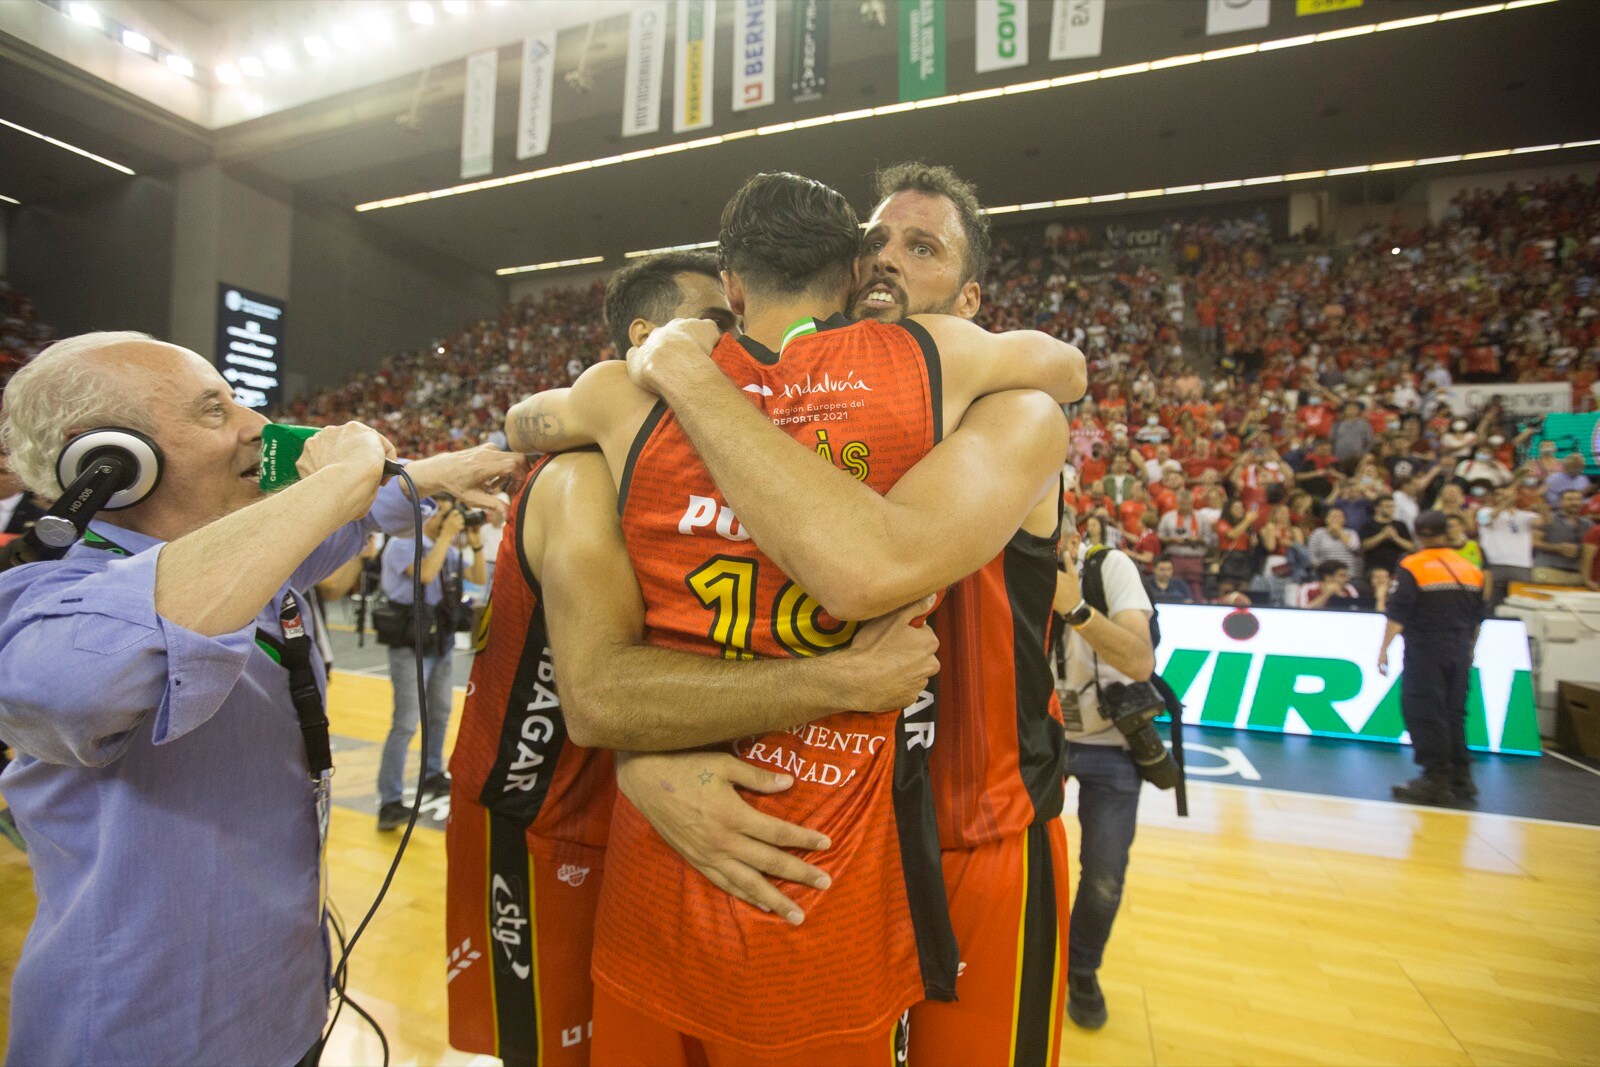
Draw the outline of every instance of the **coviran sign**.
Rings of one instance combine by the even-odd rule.
[[[1385,618],[1371,613],[1264,609],[1251,611],[1247,620],[1221,606],[1161,605],[1159,617],[1162,641],[1157,653],[1158,669],[1184,702],[1186,723],[1409,744],[1401,714],[1400,688],[1403,636],[1390,648],[1388,677],[1376,669]],[[1475,651],[1467,704],[1467,737],[1470,748],[1487,751],[1537,756],[1541,751],[1527,633],[1520,620],[1486,620]]]

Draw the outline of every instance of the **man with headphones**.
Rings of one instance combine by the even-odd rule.
[[[18,751],[2,785],[30,851],[40,907],[14,974],[8,1063],[293,1063],[315,1060],[328,1003],[329,955],[323,925],[321,854],[328,817],[323,663],[303,619],[304,593],[358,552],[370,531],[410,532],[414,507],[397,480],[379,487],[393,448],[379,433],[356,422],[324,430],[307,440],[296,483],[269,496],[258,485],[263,417],[240,404],[214,366],[193,352],[134,333],[99,333],[59,341],[18,372],[7,386],[0,435],[14,468],[32,490],[54,497],[79,476],[79,463],[111,449],[130,469],[122,487],[63,558],[0,572],[0,732]],[[415,461],[407,469],[420,495],[447,491],[475,507],[501,508],[489,490],[525,469],[522,458],[482,448]]]

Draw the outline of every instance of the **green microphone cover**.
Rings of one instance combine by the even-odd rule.
[[[297,461],[304,449],[305,441],[318,432],[320,428],[277,423],[265,425],[262,431],[262,457],[260,467],[260,487],[265,493],[279,490],[299,480]]]

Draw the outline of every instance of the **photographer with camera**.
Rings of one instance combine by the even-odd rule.
[[[480,585],[487,582],[480,535],[486,513],[464,508],[446,496],[437,500],[440,506],[423,527],[423,556],[421,568],[428,647],[424,661],[429,713],[428,751],[424,753],[422,792],[425,799],[449,794],[449,776],[444,772],[443,749],[452,703],[455,632],[471,619],[462,604],[463,578]],[[406,751],[420,721],[420,698],[417,690],[413,622],[414,611],[412,577],[415,543],[413,538],[392,537],[382,551],[381,586],[386,603],[375,612],[374,625],[380,643],[387,645],[393,694],[393,720],[383,748],[377,782],[379,796],[378,831],[389,832],[406,823],[410,811],[402,799]],[[465,528],[467,547],[473,550],[473,563],[465,572],[456,539]]]
[[[1068,961],[1068,1015],[1082,1029],[1103,1027],[1108,1015],[1096,975],[1120,902],[1129,852],[1135,833],[1138,799],[1144,779],[1170,789],[1179,774],[1152,723],[1165,708],[1161,697],[1149,683],[1156,663],[1150,623],[1154,611],[1135,564],[1122,552],[1101,547],[1093,550],[1075,567],[1079,537],[1069,512],[1064,531],[1054,608],[1064,619],[1065,662],[1061,701],[1067,739],[1066,774],[1079,779],[1078,813],[1081,829],[1081,873],[1071,918]]]

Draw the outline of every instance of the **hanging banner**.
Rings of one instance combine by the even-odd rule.
[[[1051,39],[1049,57],[1052,61],[1066,59],[1095,57],[1101,55],[1106,4],[1106,0],[1054,0],[1052,16]]]
[[[1208,0],[1206,34],[1213,35],[1263,28],[1268,25],[1270,14],[1270,0]]]
[[[826,93],[828,68],[829,8],[830,0],[794,0],[792,7],[793,20],[791,76],[791,100],[796,103],[811,102],[823,99]]]
[[[735,0],[733,66],[732,111],[742,111],[772,104],[775,98],[775,46],[776,0]]]
[[[715,0],[678,0],[674,82],[673,129],[677,133],[705,128],[712,124],[712,83],[715,19]]]
[[[1297,0],[1296,12],[1297,16],[1315,15],[1338,10],[1361,7],[1364,0]]]
[[[465,179],[487,175],[493,171],[494,123],[498,50],[491,49],[468,56],[467,60],[462,131],[460,176]]]
[[[1027,65],[1028,59],[1028,0],[976,0],[976,71],[981,73]]]
[[[551,127],[556,34],[553,29],[525,38],[522,57],[521,91],[518,124],[517,159],[524,159],[541,155],[547,151]]]
[[[665,0],[656,0],[637,9],[631,15],[625,77],[622,130],[623,137],[656,133],[660,126],[661,90],[667,11]]]
[[[944,0],[901,0],[899,6],[899,98],[902,102],[926,99],[944,95],[946,90],[945,63],[945,19]]]

